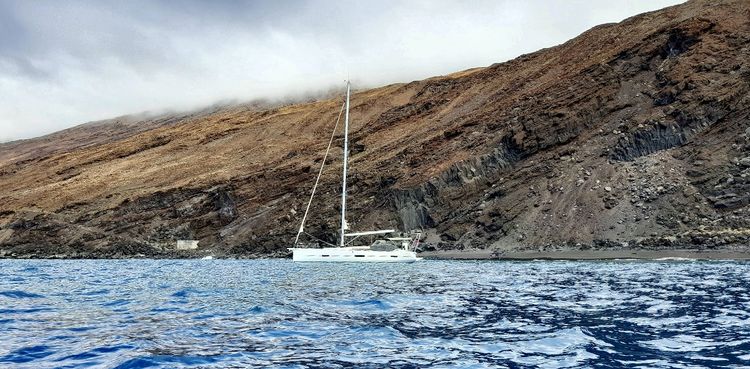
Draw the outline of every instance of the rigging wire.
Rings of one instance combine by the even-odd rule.
[[[306,232],[302,232],[312,238],[314,240],[330,246],[333,247],[338,247],[335,245],[330,243],[316,237]]]
[[[304,232],[304,227],[307,216],[320,179],[322,175],[326,160],[335,137],[336,131],[337,128],[346,103],[344,102],[337,117],[336,121],[326,152],[322,161],[320,169],[312,190],[309,201],[304,214],[302,220],[300,227],[298,231],[295,239],[294,246],[297,246],[300,236]]]

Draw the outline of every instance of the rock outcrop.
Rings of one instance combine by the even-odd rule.
[[[423,228],[429,233],[426,249],[490,248],[495,250],[548,249],[565,246],[608,248],[687,248],[748,247],[750,241],[750,3],[744,0],[695,1],[630,18],[620,23],[598,26],[565,43],[500,64],[414,82],[356,91],[352,100],[351,158],[349,220],[353,228]],[[100,257],[181,255],[174,250],[177,239],[199,239],[199,250],[189,254],[283,255],[295,233],[341,102],[336,98],[305,103],[217,107],[196,113],[153,118],[127,118],[83,126],[46,137],[0,145],[0,256]],[[334,242],[337,231],[341,147],[327,165],[306,231],[323,241]]]

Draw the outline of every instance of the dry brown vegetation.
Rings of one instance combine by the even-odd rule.
[[[430,79],[354,92],[352,103],[351,223],[358,227],[426,228],[430,231],[429,248],[488,247],[503,249],[569,244],[627,247],[668,247],[676,242],[689,245],[735,245],[747,239],[750,174],[741,160],[748,159],[750,103],[750,3],[743,0],[695,1],[595,28],[566,43],[503,63]],[[256,254],[283,250],[291,240],[342,101],[338,98],[307,103],[275,106],[240,105],[156,118],[124,118],[78,127],[41,138],[0,145],[0,253],[20,255],[123,255],[160,253],[178,238],[202,239],[201,247],[216,252]],[[335,238],[341,147],[326,172],[309,230],[325,240]],[[731,236],[717,237],[717,230],[740,230]]]

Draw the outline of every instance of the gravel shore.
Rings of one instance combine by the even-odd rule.
[[[750,250],[739,251],[735,250],[678,250],[571,250],[549,251],[518,251],[499,253],[489,250],[436,251],[420,253],[420,257],[427,259],[477,260],[532,260],[536,259],[551,260],[605,260],[628,259],[651,260],[678,260],[685,259],[708,260],[750,260]]]

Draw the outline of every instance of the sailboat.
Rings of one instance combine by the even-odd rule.
[[[293,260],[303,262],[414,262],[421,259],[416,256],[416,251],[422,232],[411,232],[405,235],[399,234],[393,229],[368,231],[350,232],[346,219],[348,152],[349,111],[351,83],[347,80],[346,87],[346,100],[341,109],[345,111],[344,128],[343,163],[341,207],[341,225],[338,245],[331,244],[323,241],[329,247],[318,247],[320,244],[300,244],[300,236],[304,233],[304,227],[328,154],[330,150],[341,115],[340,112],[324,157],[308,203],[295,239],[293,247],[287,249],[293,252]],[[385,238],[378,239],[368,245],[357,246],[353,244],[358,238],[371,236],[379,236]]]

